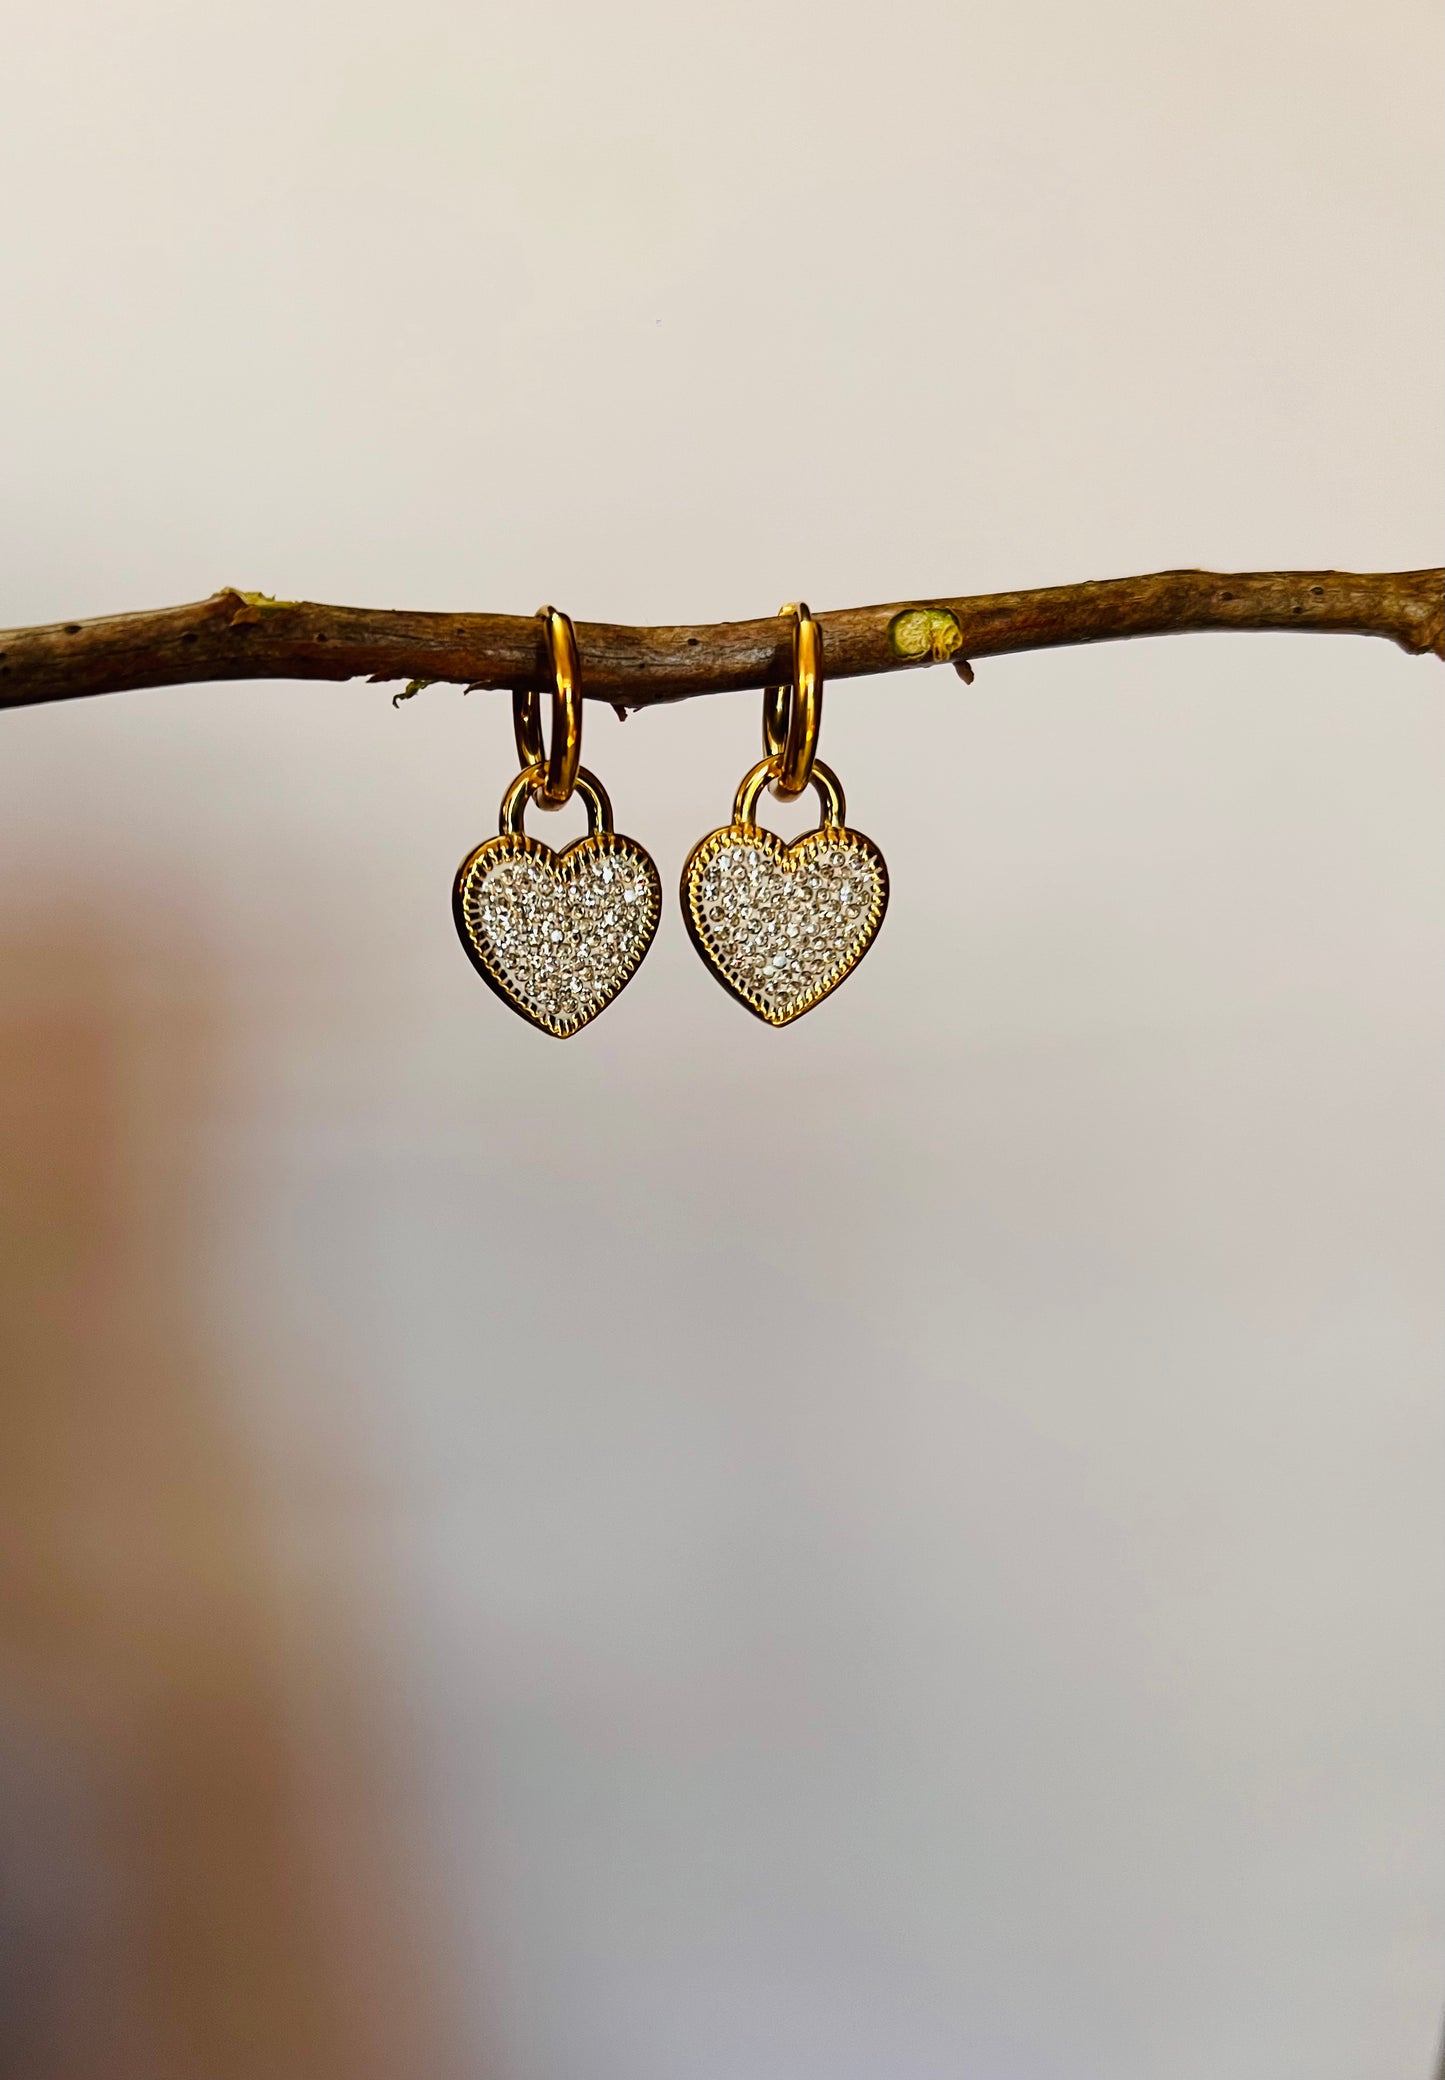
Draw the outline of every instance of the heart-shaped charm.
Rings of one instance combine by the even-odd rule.
[[[595,814],[588,835],[558,853],[519,829],[508,829],[477,847],[462,863],[454,886],[454,916],[461,941],[478,972],[503,1001],[534,1025],[556,1037],[570,1037],[597,1016],[632,977],[651,944],[660,915],[661,891],[656,865],[641,844],[610,829],[610,808],[598,828]]]
[[[862,959],[880,927],[888,900],[888,875],[882,855],[869,838],[844,826],[841,790],[825,768],[814,766],[830,819],[790,845],[751,821],[756,776],[767,771],[766,762],[744,781],[734,822],[711,833],[695,847],[683,872],[681,895],[685,918],[697,950],[726,989],[769,1025],[784,1026],[821,1002]]]

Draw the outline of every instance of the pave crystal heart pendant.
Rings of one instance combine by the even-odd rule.
[[[500,834],[478,846],[461,864],[454,887],[454,916],[463,947],[486,983],[518,1014],[553,1037],[568,1038],[596,1017],[630,980],[650,946],[660,916],[661,890],[656,865],[641,844],[614,831],[607,793],[589,772],[578,770],[575,785],[588,807],[588,834],[559,853],[524,832],[521,820],[527,802],[542,783],[541,765],[525,769],[511,785],[502,805]]]
[[[693,850],[682,873],[681,902],[688,929],[701,956],[727,990],[769,1025],[784,1026],[818,1004],[852,971],[870,947],[885,914],[889,891],[886,865],[877,847],[865,835],[846,827],[843,793],[832,771],[815,760],[810,776],[823,804],[823,824],[790,845],[752,820],[758,794],[777,769],[771,757],[752,769],[738,791],[732,823],[709,834]]]

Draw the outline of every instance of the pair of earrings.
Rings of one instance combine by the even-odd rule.
[[[661,882],[653,859],[638,842],[615,831],[607,792],[581,764],[582,687],[575,633],[567,616],[550,607],[541,610],[553,682],[550,749],[543,742],[537,691],[514,691],[512,719],[521,769],[502,799],[499,835],[474,848],[457,871],[452,907],[462,945],[483,979],[514,1011],[553,1037],[569,1037],[597,1016],[630,980],[650,947],[661,913]],[[805,605],[792,603],[780,611],[794,622],[792,683],[765,689],[763,723],[764,758],[743,777],[730,821],[694,846],[682,873],[681,905],[690,936],[705,963],[730,994],[770,1025],[783,1026],[821,1002],[860,962],[882,922],[888,899],[887,866],[872,840],[846,826],[844,795],[834,773],[816,758],[824,679],[821,630]],[[822,823],[790,845],[758,825],[753,813],[765,785],[778,799],[798,799],[811,784],[822,802]],[[576,791],[588,808],[588,834],[559,853],[524,832],[525,807],[560,808]]]

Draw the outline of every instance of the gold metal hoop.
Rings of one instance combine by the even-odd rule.
[[[574,629],[569,617],[548,605],[538,610],[544,629],[552,681],[551,753],[544,748],[540,714],[540,696],[535,688],[515,689],[512,696],[514,733],[520,764],[525,768],[544,764],[546,774],[535,798],[544,809],[563,807],[577,783],[580,761],[582,721],[582,692],[580,666]]]
[[[501,803],[499,830],[502,835],[524,835],[524,814],[530,800],[542,801],[542,785],[545,775],[545,764],[539,760],[524,768],[511,783]],[[605,789],[591,772],[579,767],[574,780],[574,791],[582,796],[588,812],[588,837],[611,834],[614,830],[612,805]]]
[[[846,804],[841,784],[830,767],[815,758],[808,781],[818,794],[823,810],[822,828],[842,828],[846,819]],[[765,786],[770,786],[774,778],[775,760],[770,757],[761,761],[748,772],[738,788],[733,811],[733,824],[754,824],[757,800]]]
[[[792,673],[790,685],[764,688],[763,743],[768,759],[774,763],[770,790],[779,799],[797,799],[810,783],[820,734],[824,674],[821,629],[804,602],[787,603],[779,613],[793,618]]]
[[[542,740],[539,697],[535,689],[512,689],[512,706],[514,735],[519,761],[523,768],[539,765],[546,766],[546,751]]]

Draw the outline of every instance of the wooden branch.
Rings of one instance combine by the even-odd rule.
[[[0,708],[181,683],[262,678],[445,681],[486,688],[525,687],[541,681],[545,669],[536,617],[361,609],[282,600],[227,589],[192,605],[0,633]],[[1211,630],[1287,630],[1372,635],[1392,639],[1409,653],[1445,655],[1445,573],[1437,569],[1404,573],[1276,572],[1225,575],[1189,570],[1001,594],[900,603],[821,614],[829,678],[878,674],[947,660],[969,678],[969,660],[1013,652],[1150,635]],[[692,627],[632,627],[580,622],[576,629],[587,695],[626,709],[780,682],[790,670],[788,623],[770,618]]]

